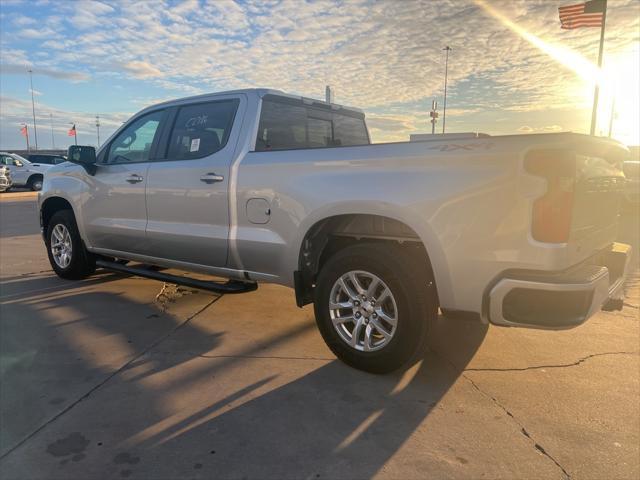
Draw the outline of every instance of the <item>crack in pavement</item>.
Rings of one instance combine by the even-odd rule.
[[[453,362],[439,352],[434,351],[435,354],[451,365],[457,370],[460,371],[460,376],[469,382],[475,390],[485,397],[491,400],[491,402],[505,413],[520,429],[520,433],[530,441],[538,452],[550,460],[560,469],[567,480],[571,479],[570,475],[567,471],[551,454],[547,452],[545,448],[536,441],[526,429],[522,422],[521,422],[501,403],[494,397],[483,390],[468,376],[464,373],[466,370],[460,368]]]
[[[577,366],[594,357],[618,355],[633,355],[635,356],[640,355],[640,352],[632,352],[623,351],[619,352],[606,352],[591,354],[581,358],[574,362],[565,364],[542,365],[517,368],[469,368],[462,370],[465,372],[514,372],[541,369],[564,368]]]
[[[133,363],[185,326],[194,318],[222,297],[221,295],[212,299],[212,300],[182,322],[178,324],[170,331],[152,343],[146,348],[139,352],[117,369],[110,374],[104,379],[62,410],[31,432],[0,456],[0,460],[5,458],[49,425],[54,422],[90,396],[118,374],[124,371]]]
[[[463,373],[461,376],[471,383],[471,384],[479,393],[488,398],[511,418],[514,423],[520,427],[520,433],[533,443],[535,449],[554,463],[563,473],[566,479],[571,479],[570,475],[564,467],[534,439],[521,422],[503,405],[494,397],[484,391],[470,378]]]

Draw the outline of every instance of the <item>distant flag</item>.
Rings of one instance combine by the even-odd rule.
[[[68,132],[68,136],[75,137],[76,137],[77,133],[76,130],[76,126],[74,123],[72,127]]]
[[[22,124],[21,125],[21,133],[25,138],[27,147],[27,151],[30,151],[29,136],[28,131],[28,127],[26,123]]]
[[[604,22],[604,17],[606,9],[606,0],[591,0],[584,3],[570,5],[559,7],[559,16],[562,29],[573,29],[585,27],[602,27]]]
[[[600,37],[598,59],[598,69],[602,69],[602,63],[604,47],[606,18],[607,10],[607,0],[591,0],[584,3],[564,6],[559,8],[559,16],[562,29],[575,29],[585,27],[600,27]],[[597,115],[599,96],[599,84],[596,82],[594,89],[594,96],[591,121],[590,134],[595,135],[597,120]]]

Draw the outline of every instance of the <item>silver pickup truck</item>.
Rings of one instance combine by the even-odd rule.
[[[579,325],[601,308],[620,308],[631,247],[615,242],[620,198],[625,179],[621,167],[629,151],[615,141],[570,133],[489,137],[435,136],[427,141],[371,144],[363,111],[264,89],[251,89],[192,97],[148,107],[130,119],[97,152],[91,147],[69,147],[69,163],[53,166],[45,176],[39,199],[42,230],[52,268],[62,278],[81,279],[99,267],[231,293],[252,291],[258,282],[273,282],[294,288],[298,306],[314,302],[317,324],[330,349],[347,364],[372,372],[388,372],[406,363],[424,344],[430,322],[440,309],[447,318],[460,317],[503,326],[560,329]],[[230,278],[225,284],[168,274],[163,267]]]

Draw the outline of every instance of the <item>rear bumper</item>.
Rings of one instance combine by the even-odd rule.
[[[513,272],[501,277],[489,292],[487,313],[490,321],[496,325],[525,327],[544,329],[561,329],[570,328],[581,324],[606,305],[620,308],[624,294],[624,284],[630,264],[631,247],[625,244],[615,243],[610,247],[585,263],[563,272],[552,273],[546,272]]]

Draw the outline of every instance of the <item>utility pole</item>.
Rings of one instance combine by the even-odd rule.
[[[435,134],[435,127],[437,120],[438,116],[437,107],[437,102],[434,98],[434,100],[432,100],[432,108],[430,112],[430,116],[431,118],[430,122],[432,123],[432,134]]]
[[[96,120],[97,138],[97,146],[99,149],[100,145],[100,126],[99,115],[96,115]]]
[[[448,62],[449,52],[451,49],[448,45],[442,50],[446,50],[445,69],[444,94],[443,117],[443,124],[442,133],[445,134],[446,118],[447,93],[448,70]]]
[[[32,78],[32,71],[30,67],[28,71],[30,78],[31,95],[32,101],[32,108],[33,118],[34,132],[35,148],[36,152],[38,150],[37,131],[36,120],[35,109],[34,94]]]
[[[54,151],[55,149],[54,130],[53,127],[53,115],[54,114],[50,113],[51,130],[52,148]]]

